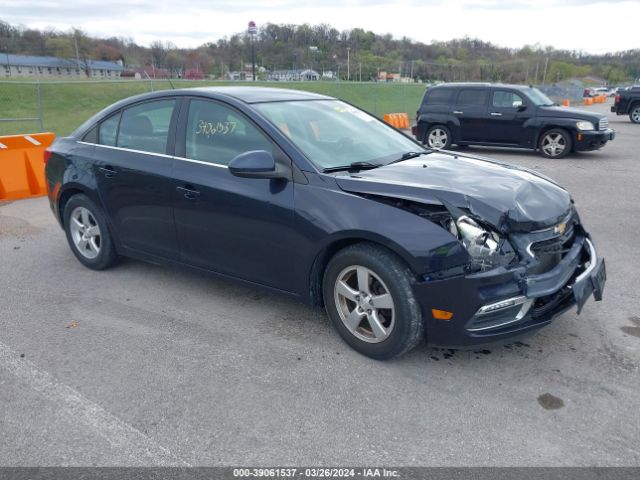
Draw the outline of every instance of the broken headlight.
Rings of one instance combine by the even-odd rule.
[[[472,261],[472,267],[481,271],[503,266],[509,265],[516,257],[514,250],[506,239],[502,238],[495,232],[488,228],[482,226],[472,218],[466,215],[462,215],[455,220],[451,219],[447,222],[447,227],[450,233],[459,239],[471,257]]]

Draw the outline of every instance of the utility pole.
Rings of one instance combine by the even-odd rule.
[[[250,39],[251,46],[252,66],[252,81],[256,81],[255,57],[255,38],[257,31],[256,23],[254,21],[250,21],[248,25],[248,32]],[[242,70],[244,71],[244,65]]]
[[[359,63],[359,81],[362,82],[362,65],[363,64]]]
[[[546,77],[548,62],[548,56],[545,60],[545,64],[544,69],[542,83],[543,87],[545,85]]]
[[[347,47],[347,81],[351,80],[350,79],[350,47]]]

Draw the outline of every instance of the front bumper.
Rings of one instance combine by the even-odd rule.
[[[414,286],[414,292],[421,306],[426,328],[427,341],[433,345],[452,347],[465,347],[507,342],[532,332],[548,324],[556,317],[574,306],[580,312],[591,294],[597,301],[601,300],[606,278],[604,259],[598,257],[592,242],[589,238],[582,236],[577,238],[570,250],[554,268],[542,274],[528,274],[521,269],[492,271],[437,281],[425,281]],[[448,321],[434,319],[432,309],[452,311],[454,316]]]
[[[615,131],[611,129],[605,129],[607,130],[595,131],[596,130],[588,131],[580,131],[574,135],[574,151],[587,151],[599,149],[604,146],[607,142],[615,139]]]

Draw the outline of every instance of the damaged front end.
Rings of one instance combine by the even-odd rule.
[[[370,199],[390,204],[416,214],[438,225],[455,237],[468,253],[468,260],[464,265],[444,270],[432,269],[441,262],[430,262],[430,268],[415,286],[416,295],[422,305],[427,323],[427,335],[430,343],[443,346],[459,346],[478,345],[499,342],[534,331],[575,305],[579,314],[589,297],[593,295],[597,301],[601,299],[606,277],[604,259],[598,257],[592,241],[582,225],[572,203],[564,214],[541,228],[515,222],[505,214],[499,221],[489,222],[477,215],[473,208],[458,207],[441,198],[439,205],[372,195],[365,195]],[[433,309],[453,312],[451,319],[444,321],[437,320],[430,314]]]

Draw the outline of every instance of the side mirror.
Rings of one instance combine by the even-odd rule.
[[[271,153],[263,150],[256,150],[242,153],[231,160],[228,167],[231,174],[238,177],[249,178],[284,178],[287,176],[278,169],[274,158]]]
[[[519,112],[525,111],[527,108],[528,107],[520,102],[514,102],[513,107],[516,108],[516,111]]]

